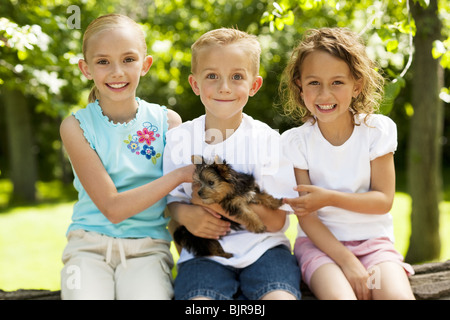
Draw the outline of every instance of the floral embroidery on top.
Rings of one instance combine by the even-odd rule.
[[[154,164],[156,165],[157,159],[161,157],[161,153],[156,152],[155,148],[151,145],[153,141],[160,137],[157,126],[153,125],[149,122],[143,122],[143,129],[138,131],[133,135],[130,134],[123,142],[127,144],[127,148],[133,153],[139,156],[140,155],[144,156]]]
[[[151,145],[151,141],[155,141],[154,133],[153,131],[149,131],[147,130],[149,129],[145,128],[141,131],[137,131],[137,135],[139,136],[139,143],[147,142],[147,145]]]

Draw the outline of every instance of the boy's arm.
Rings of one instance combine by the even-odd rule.
[[[167,109],[168,126],[168,130],[169,130],[178,126],[182,123],[182,120],[178,113],[170,109]]]

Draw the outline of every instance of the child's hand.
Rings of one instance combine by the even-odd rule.
[[[293,188],[297,191],[302,195],[296,198],[284,198],[283,203],[289,204],[294,211],[297,216],[301,217],[316,211],[326,206],[329,199],[329,190],[324,189],[316,186],[310,185],[299,185]]]
[[[218,239],[223,236],[227,234],[230,230],[230,223],[226,221],[221,219],[219,215],[212,210],[204,207],[195,205],[190,207],[188,218],[182,224],[194,235],[198,237],[210,239]]]
[[[193,183],[192,186],[191,203],[203,207],[214,216],[218,218],[221,218],[221,214],[225,212],[224,211],[219,204],[205,204],[198,194],[199,186]]]
[[[367,284],[368,278],[369,278],[369,274],[363,265],[356,258],[355,261],[346,265],[342,265],[340,266],[343,271],[353,290],[358,300],[371,300],[372,296],[371,290],[369,288]]]
[[[196,206],[190,206],[189,219],[183,223],[190,232],[196,236],[204,238],[214,239],[218,239],[222,236],[226,235],[230,230],[230,223],[222,219],[220,214],[216,212],[212,209],[206,206],[198,195],[198,187],[193,185],[191,203]]]
[[[193,176],[195,169],[195,165],[191,164],[177,169],[180,173],[181,177],[181,181],[184,182],[189,183],[193,181]]]
[[[221,205],[217,203],[207,204],[205,204],[199,196],[198,193],[199,188],[198,186],[193,184],[192,188],[191,203],[194,204],[201,206],[206,210],[216,217],[221,218],[222,216],[239,224],[245,225],[245,222],[240,220],[237,216],[233,216],[223,209]]]

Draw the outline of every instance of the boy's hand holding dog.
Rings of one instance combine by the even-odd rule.
[[[184,225],[194,236],[210,239],[218,239],[230,232],[230,223],[221,219],[221,216],[213,210],[203,205],[192,205],[195,204],[201,204],[201,201],[198,196],[196,191],[193,191],[192,204],[178,203],[173,203],[169,204],[171,215],[180,225]],[[182,215],[177,213],[183,211]]]
[[[220,216],[224,216],[228,219],[241,224],[243,223],[240,221],[238,221],[237,217],[230,216],[218,203],[209,204],[205,204],[199,196],[198,193],[199,187],[194,185],[193,184],[191,199],[191,203],[195,205],[200,206],[210,214],[214,217],[220,219],[223,221]],[[228,228],[227,233],[232,229],[229,228],[231,223],[227,222]]]

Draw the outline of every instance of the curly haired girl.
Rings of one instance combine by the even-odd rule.
[[[285,72],[281,87],[284,92],[286,113],[305,122],[302,126],[287,130],[282,136],[283,150],[294,164],[299,197],[285,200],[294,209],[299,221],[299,232],[294,251],[302,270],[304,280],[319,299],[414,299],[407,275],[414,272],[410,265],[403,263],[403,257],[394,249],[392,217],[389,212],[392,206],[395,192],[395,172],[393,156],[397,146],[396,124],[386,116],[375,113],[382,97],[383,79],[366,53],[366,47],[356,34],[345,28],[325,28],[317,30],[310,30],[294,51]]]

